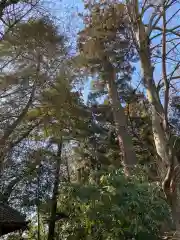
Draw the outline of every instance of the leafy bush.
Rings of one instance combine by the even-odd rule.
[[[136,175],[130,178],[125,178],[127,177],[120,170],[109,173],[100,174],[98,183],[92,182],[87,185],[75,184],[67,185],[62,187],[58,206],[60,210],[70,214],[70,220],[59,222],[60,231],[62,239],[104,239],[109,240],[122,239],[157,239],[160,232],[160,228],[163,222],[168,219],[170,215],[168,206],[164,200],[159,195],[160,190],[158,185],[148,183],[143,176],[138,174],[141,177],[136,177]]]

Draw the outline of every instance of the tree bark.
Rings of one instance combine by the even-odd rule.
[[[178,165],[177,164],[175,168],[175,160],[174,156],[172,156],[172,160],[170,165],[169,165],[167,173],[162,185],[167,201],[169,204],[171,208],[172,212],[172,216],[174,224],[176,231],[175,236],[177,237],[177,236],[180,237],[180,204],[179,199],[180,194],[178,184],[180,176],[179,174],[180,172],[180,166]]]
[[[56,217],[57,205],[58,191],[60,179],[60,166],[61,162],[62,144],[62,139],[61,141],[58,145],[57,157],[56,162],[56,168],[54,184],[53,190],[52,201],[50,217],[49,226],[48,236],[48,240],[54,240],[55,236],[55,227]]]
[[[128,175],[131,169],[137,162],[135,151],[133,148],[132,138],[131,137],[128,133],[127,123],[127,119],[123,108],[120,102],[120,98],[117,90],[116,81],[116,73],[114,68],[111,64],[110,62],[106,62],[104,65],[105,72],[107,72],[106,76],[107,78],[106,80],[108,88],[109,94],[110,100],[111,98],[111,103],[114,121],[115,123],[120,149],[122,152],[123,156],[123,160],[124,170]]]
[[[145,54],[143,53],[140,54],[141,61],[142,63],[142,67],[144,79],[144,84],[146,88],[147,92],[147,96],[148,100],[151,104],[151,109],[152,117],[151,115],[152,123],[152,127],[154,140],[157,153],[160,157],[161,161],[159,161],[159,167],[161,170],[160,174],[163,180],[166,174],[168,164],[169,165],[170,161],[169,161],[171,156],[170,155],[169,146],[168,142],[169,142],[167,129],[166,131],[164,128],[164,124],[166,120],[164,110],[158,96],[153,76],[153,69],[150,63],[149,59],[144,60],[144,56],[142,56],[147,54],[147,51]]]

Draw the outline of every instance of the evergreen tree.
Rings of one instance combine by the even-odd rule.
[[[117,84],[125,79],[129,79],[132,72],[132,68],[129,62],[134,59],[134,51],[130,47],[127,40],[126,40],[120,36],[126,34],[126,29],[124,28],[124,24],[122,16],[123,14],[123,5],[118,5],[118,9],[113,6],[107,7],[105,3],[89,4],[86,5],[89,12],[85,17],[86,21],[85,29],[80,33],[79,42],[80,59],[81,57],[85,59],[83,63],[87,70],[94,73],[95,78],[97,73],[97,79],[102,81],[103,87],[107,87],[108,94],[112,109],[120,148],[123,155],[123,163],[126,171],[129,172],[129,167],[133,165],[137,162],[134,150],[133,149],[132,140],[128,133],[127,126],[127,120],[124,111],[124,109],[120,101],[121,96],[119,94],[117,90]]]

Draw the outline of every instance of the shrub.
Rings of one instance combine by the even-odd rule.
[[[59,200],[59,209],[64,211],[69,214],[70,218],[66,221],[59,222],[60,231],[62,239],[104,239],[108,240],[125,239],[158,239],[162,223],[169,218],[170,214],[168,206],[164,200],[160,196],[160,187],[156,184],[151,184],[140,174],[138,174],[139,178],[135,175],[130,178],[126,177],[121,170],[113,171],[114,172],[100,174],[98,184],[94,182],[94,181],[86,185],[74,184],[67,185],[62,187]]]

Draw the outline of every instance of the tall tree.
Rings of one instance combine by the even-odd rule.
[[[179,167],[178,160],[176,156],[176,139],[174,142],[174,131],[169,123],[169,111],[168,111],[172,96],[171,95],[174,91],[174,85],[179,78],[178,70],[179,66],[179,44],[178,40],[179,34],[179,26],[175,20],[179,10],[179,1],[161,0],[156,3],[149,1],[127,0],[124,6],[121,2],[113,1],[97,1],[93,3],[89,0],[85,6],[92,14],[84,16],[88,27],[81,35],[81,43],[83,50],[86,55],[90,52],[93,55],[88,55],[88,60],[96,59],[95,66],[98,67],[98,60],[101,59],[102,70],[105,74],[113,67],[118,65],[119,61],[115,60],[112,66],[106,61],[111,59],[111,64],[113,57],[107,59],[107,55],[109,49],[116,51],[119,57],[122,55],[120,51],[122,45],[118,44],[123,36],[129,43],[127,47],[128,51],[131,52],[130,46],[135,49],[140,59],[142,70],[142,81],[147,93],[147,96],[151,109],[152,130],[154,139],[154,143],[156,148],[158,168],[160,169],[159,173],[166,197],[171,206],[177,228],[180,228],[179,224],[178,187],[178,177]],[[155,74],[156,67],[162,70],[159,82],[155,79]],[[117,92],[111,92],[113,97],[117,96]],[[107,79],[112,79],[113,74],[109,74]],[[156,62],[160,59],[161,68]],[[96,23],[101,19],[99,25]],[[112,44],[113,40],[117,44]],[[116,30],[120,28],[121,32]],[[168,64],[170,60],[170,68]],[[112,88],[112,85],[108,86]]]
[[[126,0],[126,7],[129,20],[129,26],[134,44],[139,55],[141,63],[144,86],[147,92],[147,96],[151,106],[151,113],[153,134],[157,153],[160,157],[159,164],[162,170],[161,175],[165,194],[171,206],[174,219],[177,229],[180,230],[179,220],[179,207],[177,193],[178,195],[178,185],[176,176],[179,168],[179,164],[176,156],[175,147],[174,149],[175,142],[172,141],[172,130],[169,124],[169,114],[168,110],[170,101],[171,84],[174,84],[174,80],[179,78],[177,70],[179,68],[179,64],[177,61],[177,55],[173,55],[174,50],[178,55],[178,44],[177,37],[179,37],[179,25],[174,23],[178,11],[172,9],[175,7],[179,7],[179,1],[159,1],[156,3],[152,3],[148,1],[144,1],[142,5],[139,0]],[[161,99],[156,82],[154,71],[156,66],[153,61],[157,56],[161,59],[162,78],[161,82],[164,88],[163,95],[163,100]],[[147,25],[144,21],[144,16],[149,9],[150,11],[150,16]],[[167,60],[170,59],[173,64],[173,68],[168,69]],[[156,43],[152,40],[160,38],[160,42]],[[153,52],[159,50],[159,56]],[[170,16],[166,13],[171,12]],[[170,27],[172,23],[174,27]]]
[[[57,30],[48,19],[42,19],[38,20],[30,21],[27,23],[19,23],[16,27],[16,31],[10,31],[2,42],[1,49],[1,62],[3,71],[1,73],[1,88],[0,92],[1,96],[1,105],[0,107],[2,115],[1,122],[1,135],[0,140],[1,164],[2,164],[7,153],[16,145],[26,138],[30,132],[40,124],[42,118],[36,118],[35,121],[27,121],[26,118],[30,109],[35,108],[39,103],[39,98],[45,88],[47,88],[48,84],[52,84],[53,75],[50,76],[50,67],[55,75],[58,64],[62,61],[62,59],[65,55],[65,49],[62,43],[64,42],[63,36],[57,35]]]
[[[123,162],[125,170],[129,173],[129,169],[136,163],[136,157],[135,152],[133,148],[132,140],[128,133],[127,128],[127,119],[125,115],[123,107],[120,101],[120,96],[117,90],[117,81],[125,78],[129,78],[132,71],[132,68],[128,61],[134,57],[134,52],[129,50],[129,44],[125,39],[121,38],[121,34],[124,34],[126,30],[123,26],[123,22],[121,17],[122,9],[120,4],[117,9],[111,6],[107,11],[104,4],[98,3],[100,4],[87,4],[87,8],[89,11],[89,15],[85,16],[86,22],[86,26],[84,30],[80,32],[79,45],[80,54],[85,58],[85,67],[91,69],[90,71],[98,74],[98,78],[102,80],[105,88],[107,86],[109,97],[113,111],[114,120],[116,127],[119,144],[121,150],[123,154]],[[103,4],[104,7],[102,11]],[[104,24],[106,27],[104,28]],[[119,18],[118,20],[117,15]]]

